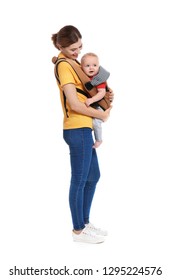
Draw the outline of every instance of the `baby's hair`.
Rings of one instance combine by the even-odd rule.
[[[98,56],[94,53],[91,52],[84,54],[81,59],[81,65],[83,63],[85,58],[89,56],[98,58]]]

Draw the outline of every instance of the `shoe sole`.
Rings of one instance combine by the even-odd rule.
[[[78,242],[92,244],[100,244],[104,242],[106,240],[102,240],[97,242],[92,242],[79,240],[73,240],[74,242]]]

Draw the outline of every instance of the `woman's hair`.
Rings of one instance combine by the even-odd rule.
[[[78,40],[82,38],[82,36],[78,29],[75,27],[71,25],[67,25],[60,29],[57,33],[53,34],[51,38],[54,45],[58,50],[61,45],[63,48],[68,47],[73,44],[77,42]]]

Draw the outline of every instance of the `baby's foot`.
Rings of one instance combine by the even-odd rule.
[[[101,145],[102,141],[96,141],[93,146],[93,148],[97,148]]]

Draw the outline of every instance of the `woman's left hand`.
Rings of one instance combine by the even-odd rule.
[[[109,90],[106,94],[106,96],[110,101],[112,104],[114,97],[114,93],[112,89],[110,87]]]

